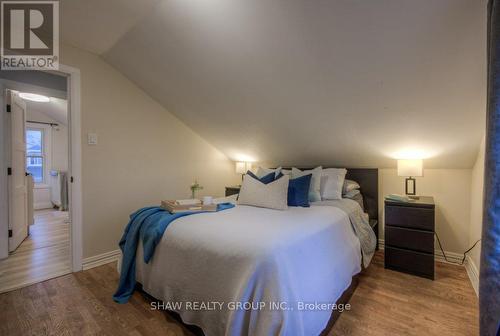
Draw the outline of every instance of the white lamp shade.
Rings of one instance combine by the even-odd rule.
[[[236,173],[241,174],[245,174],[246,172],[246,163],[244,162],[236,162]]]
[[[236,173],[241,174],[246,174],[248,170],[251,170],[252,168],[252,162],[247,162],[241,161],[243,162],[236,162]]]
[[[421,159],[405,159],[403,160],[398,160],[397,163],[398,176],[410,177],[418,177],[423,176],[423,160]]]

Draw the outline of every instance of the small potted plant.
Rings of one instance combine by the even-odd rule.
[[[195,199],[195,195],[196,191],[201,190],[203,190],[203,186],[201,186],[195,179],[194,183],[192,183],[190,187],[192,194],[192,199]]]

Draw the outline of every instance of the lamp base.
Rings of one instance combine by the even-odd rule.
[[[416,181],[414,178],[410,177],[409,177],[405,179],[405,191],[406,195],[416,195]]]

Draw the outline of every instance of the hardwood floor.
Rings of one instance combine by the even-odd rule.
[[[463,267],[440,262],[436,263],[436,277],[434,281],[398,272],[384,269],[383,253],[379,252],[374,258],[372,264],[360,278],[359,285],[350,301],[352,308],[349,312],[343,313],[335,325],[330,335],[450,335],[466,335],[470,336],[479,334],[479,325],[478,300],[466,272]]]
[[[0,295],[0,306],[12,308],[3,310],[0,316],[0,335],[49,334],[82,335],[98,334],[113,335],[191,335],[189,330],[164,312],[150,310],[149,302],[137,291],[128,304],[122,305],[113,303],[111,296],[116,287],[118,277],[114,263],[92,269],[64,276]],[[352,309],[343,313],[329,335],[478,335],[478,301],[468,279],[464,268],[447,264],[437,263],[435,281],[383,269],[383,254],[379,252],[368,270],[361,276],[359,285],[351,300]]]
[[[68,212],[57,211],[50,209],[35,211],[35,224],[31,226],[29,235],[14,252],[10,254],[8,258],[0,261],[0,293],[18,288],[62,275],[70,273],[70,261]]]

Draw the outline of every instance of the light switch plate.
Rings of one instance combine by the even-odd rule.
[[[88,145],[97,145],[98,141],[98,135],[95,133],[88,133]]]

